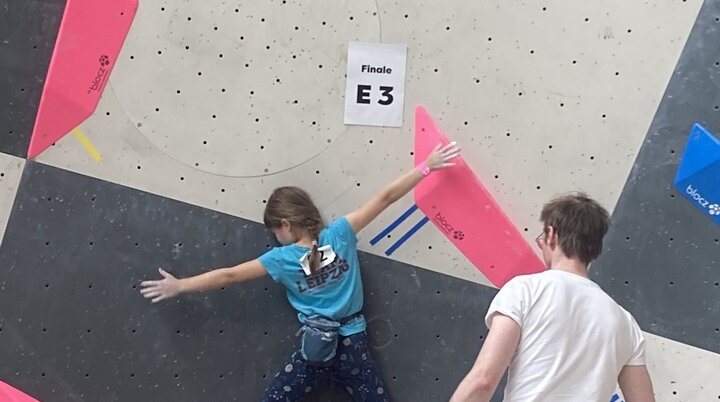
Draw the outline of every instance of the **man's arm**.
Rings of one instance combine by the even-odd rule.
[[[618,380],[622,392],[626,402],[655,402],[652,383],[647,369],[645,365],[625,365],[621,371]]]
[[[459,385],[449,402],[486,402],[491,399],[517,348],[521,334],[521,327],[512,319],[507,316],[498,313],[493,316],[489,332],[475,363],[469,372]]]

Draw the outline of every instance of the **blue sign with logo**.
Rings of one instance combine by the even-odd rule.
[[[625,402],[623,401],[622,401],[620,396],[616,393],[612,395],[610,402]]]
[[[679,164],[674,181],[674,187],[707,216],[716,223],[720,225],[720,140],[698,123],[693,125],[686,147]]]

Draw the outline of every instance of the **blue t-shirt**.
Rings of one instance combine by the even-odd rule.
[[[307,277],[303,271],[300,262],[301,257],[307,253],[310,249],[294,244],[276,247],[259,257],[260,262],[272,278],[286,288],[288,300],[299,313],[298,317],[301,323],[309,316],[318,315],[335,320],[339,320],[361,311],[363,304],[363,292],[357,252],[357,238],[345,216],[335,220],[320,233],[318,246],[330,245],[337,256],[335,260]],[[340,335],[347,336],[364,331],[366,327],[364,317],[360,316],[345,323],[339,330]]]

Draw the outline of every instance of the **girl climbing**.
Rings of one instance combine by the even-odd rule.
[[[363,294],[357,251],[356,234],[390,205],[405,195],[432,171],[454,166],[450,161],[459,154],[459,149],[453,142],[444,146],[437,145],[424,162],[394,181],[358,209],[326,225],[308,193],[297,187],[282,187],[274,190],[267,202],[264,214],[264,222],[281,244],[256,259],[231,267],[217,269],[191,277],[178,279],[160,268],[159,272],[163,279],[142,281],[140,293],[154,303],[185,293],[212,290],[268,275],[286,288],[288,300],[296,311],[302,326],[301,347],[281,369],[264,393],[263,401],[300,401],[326,377],[342,385],[355,401],[388,401],[389,397],[376,365],[370,354],[365,335],[366,322],[362,314]]]

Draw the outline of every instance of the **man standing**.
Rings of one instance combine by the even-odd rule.
[[[475,363],[452,396],[451,402],[489,401],[506,369],[508,374],[504,402],[609,402],[618,382],[627,402],[655,402],[652,385],[645,363],[643,335],[634,318],[614,301],[596,284],[588,278],[588,265],[602,252],[602,240],[608,229],[609,217],[605,209],[585,194],[573,194],[554,199],[544,205],[541,216],[544,231],[535,239],[549,270],[537,274],[518,276],[505,284],[491,303],[485,319],[489,332]]]

